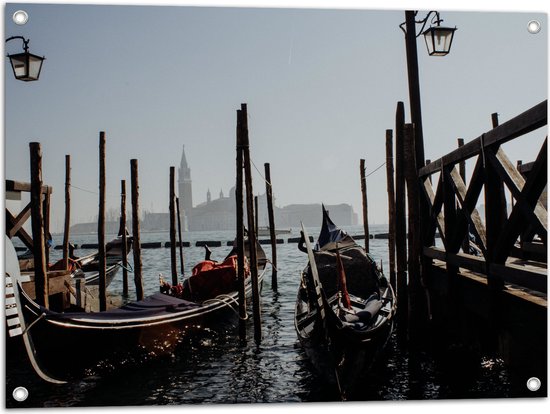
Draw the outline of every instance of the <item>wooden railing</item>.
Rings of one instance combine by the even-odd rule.
[[[547,123],[547,100],[543,102],[499,126],[496,115],[492,117],[494,128],[446,155],[428,164],[417,172],[430,214],[425,214],[421,226],[424,240],[422,252],[424,259],[445,261],[450,278],[461,268],[485,275],[491,288],[500,289],[507,283],[511,283],[541,292],[547,293],[547,204],[540,201],[547,184],[547,135],[535,161],[518,167],[514,165],[503,151],[502,144],[544,127]],[[459,169],[468,159],[476,162],[468,185]],[[481,256],[470,254],[465,243],[472,234]],[[440,235],[444,248],[437,247],[428,241],[433,241],[437,230]],[[511,194],[512,207],[509,212],[505,195],[505,190]],[[484,215],[480,214],[476,206],[484,204]],[[485,202],[478,201],[483,193]]]

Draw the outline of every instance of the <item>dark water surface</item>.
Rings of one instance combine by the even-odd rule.
[[[271,290],[271,270],[266,273],[261,297],[263,342],[258,347],[254,344],[252,320],[248,323],[248,344],[241,347],[237,335],[236,323],[216,330],[207,330],[196,336],[184,340],[171,355],[141,357],[139,361],[126,361],[122,366],[102,365],[92,370],[86,378],[64,385],[52,385],[39,380],[26,362],[26,357],[10,356],[7,362],[6,403],[8,407],[113,406],[130,405],[164,405],[198,403],[298,402],[305,401],[340,401],[337,390],[326,386],[314,373],[297,339],[293,321],[294,306],[300,272],[306,263],[306,255],[298,251],[297,244],[278,244],[278,294]],[[395,400],[461,398],[481,398],[525,396],[524,382],[515,381],[506,370],[500,360],[486,355],[462,365],[457,373],[457,366],[445,366],[430,354],[422,353],[410,354],[404,346],[399,345],[394,335],[389,342],[384,358],[373,368],[360,395],[351,396],[355,400]],[[170,277],[170,249],[142,249],[143,272],[146,295],[158,291],[158,274]],[[232,232],[186,233],[185,240],[220,240],[224,242],[232,238]],[[192,247],[184,249],[187,274],[203,256],[203,248]],[[373,239],[370,244],[372,253],[387,266],[387,241]],[[13,400],[11,395],[15,386],[25,386],[29,391],[29,398],[21,404]],[[142,234],[142,242],[169,241],[168,233]],[[122,272],[119,272],[109,288],[111,292],[122,293]],[[213,260],[223,259],[231,247],[214,248]],[[74,237],[75,244],[98,242],[94,236]],[[352,234],[362,233],[358,226],[347,230]],[[374,226],[373,232],[383,232],[386,228]],[[270,246],[264,246],[267,256],[271,257]],[[55,243],[61,243],[61,237],[54,237]],[[84,255],[87,251],[77,250],[77,255]],[[317,235],[318,229],[311,229],[311,234]],[[59,255],[61,251],[53,251],[52,255]],[[290,237],[298,237],[297,230]],[[133,279],[130,273],[130,287]]]

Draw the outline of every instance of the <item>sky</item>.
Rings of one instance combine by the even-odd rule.
[[[107,209],[119,209],[120,179],[130,182],[130,159],[138,158],[141,209],[167,213],[169,202],[169,167],[179,165],[183,146],[192,173],[194,205],[205,201],[208,188],[216,198],[221,189],[227,195],[235,180],[235,142],[236,112],[242,102],[248,104],[251,156],[260,173],[253,168],[254,193],[264,193],[263,164],[269,161],[277,207],[298,203],[351,204],[360,217],[361,213],[359,159],[366,158],[367,175],[385,162],[385,130],[394,128],[396,103],[403,100],[410,122],[404,35],[399,26],[404,20],[403,10],[362,10],[156,6],[69,5],[43,4],[5,5],[5,36],[22,35],[30,39],[30,52],[46,56],[39,82],[16,82],[5,58],[5,179],[29,181],[29,141],[42,143],[44,182],[54,187],[51,224],[56,232],[63,229],[65,154],[70,154],[72,167],[71,224],[92,220],[98,211],[98,133],[105,130],[107,142]],[[440,11],[445,25],[458,28],[448,57],[428,57],[423,38],[417,38],[426,158],[434,160],[456,148],[458,137],[468,142],[491,128],[491,113],[498,112],[502,123],[547,98],[547,15],[542,13]],[[385,167],[368,176],[369,222],[376,224],[388,223]],[[513,160],[533,161],[546,132],[540,131],[504,148]],[[10,18],[18,8],[28,12],[30,19],[25,26],[16,26]],[[543,29],[536,35],[527,32],[527,21],[540,20]],[[12,41],[5,46],[6,53],[20,52],[20,42]]]

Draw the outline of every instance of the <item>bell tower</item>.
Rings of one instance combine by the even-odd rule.
[[[193,205],[192,196],[192,187],[191,172],[186,159],[185,148],[183,146],[180,164],[178,171],[178,194],[182,211],[180,211],[182,221],[184,224],[184,228],[190,228]]]

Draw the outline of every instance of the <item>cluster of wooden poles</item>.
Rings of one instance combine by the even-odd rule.
[[[258,199],[253,194],[250,151],[246,104],[242,104],[241,109],[237,110],[236,147],[237,156],[236,181],[236,240],[238,260],[239,302],[239,334],[241,339],[246,339],[246,328],[245,323],[247,319],[245,289],[245,234],[243,184],[246,194],[247,232],[252,290],[252,304],[254,320],[254,339],[258,344],[261,340],[261,325],[256,244],[258,223]],[[46,236],[49,232],[45,227],[45,216],[49,216],[49,211],[44,211],[42,200],[42,153],[40,143],[34,142],[30,144],[31,182],[31,213],[34,239],[38,241],[34,246],[36,275],[35,280],[37,302],[48,308],[48,295],[47,270],[48,254],[45,248]],[[99,203],[98,226],[99,298],[99,309],[104,312],[107,308],[105,239],[106,181],[106,140],[105,131],[100,131],[99,136]],[[137,301],[144,298],[140,234],[139,205],[138,159],[130,159],[131,179],[131,193],[133,265],[134,281]],[[170,220],[170,256],[172,283],[176,285],[179,281],[178,275],[176,246],[179,245],[179,252],[181,275],[184,276],[184,261],[179,199],[175,192],[175,166],[170,166],[169,214]],[[276,239],[273,206],[273,196],[269,163],[264,163],[270,237],[272,252],[272,290],[277,291],[277,270]],[[69,268],[70,215],[71,205],[71,156],[65,155],[65,211],[63,245],[63,260],[65,269]],[[121,179],[121,202],[120,233],[122,241],[123,294],[128,296],[128,276],[126,218],[126,181]],[[176,227],[178,235],[179,243],[176,243]]]

